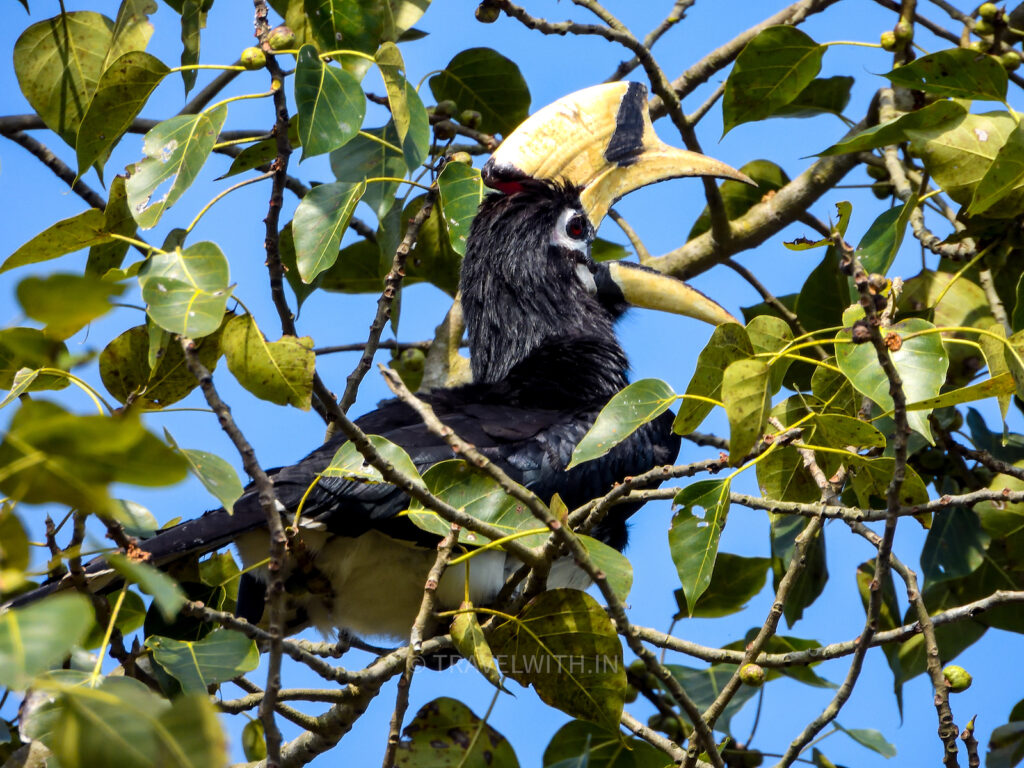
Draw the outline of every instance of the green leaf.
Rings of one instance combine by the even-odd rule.
[[[87,599],[82,595],[65,593],[52,596],[44,601],[24,607],[11,609],[0,614],[0,685],[18,690],[27,688],[33,677],[60,662],[85,635],[93,621],[93,612]]]
[[[126,53],[145,50],[153,31],[153,25],[148,18],[149,14],[157,13],[158,7],[154,0],[122,0],[114,24],[111,43],[105,57],[103,67],[104,72],[115,61]]]
[[[910,147],[911,151],[920,158],[937,185],[957,203],[966,206],[973,200],[976,188],[987,173],[999,151],[1016,127],[1015,119],[1006,112],[992,112],[981,114],[968,114],[954,124],[923,131],[913,137]],[[1024,195],[1024,187],[1018,187],[986,210],[987,217],[1013,217],[1018,215]]]
[[[28,569],[30,564],[29,545],[27,534],[20,520],[13,512],[13,505],[9,502],[5,502],[0,508],[0,573],[6,570],[13,569],[24,571]]]
[[[1024,129],[1019,124],[1011,133],[996,155],[991,165],[977,185],[967,213],[973,215],[984,213],[1009,194],[1024,185]]]
[[[915,207],[916,203],[891,207],[876,218],[857,246],[856,253],[866,271],[870,274],[874,273],[885,274],[892,264],[903,240],[909,218],[909,211]]]
[[[124,175],[117,175],[112,182],[108,199],[104,212],[103,233],[122,235],[128,237],[135,237],[137,225],[128,207],[125,180]],[[103,278],[109,271],[120,267],[129,247],[129,243],[115,238],[105,242],[90,246],[85,272]]]
[[[987,100],[1006,101],[1008,79],[1006,70],[996,58],[967,48],[955,48],[926,55],[898,67],[884,76],[895,85],[936,95],[982,101]]]
[[[170,675],[180,683],[185,693],[206,693],[208,686],[232,679],[256,668],[259,661],[259,654],[254,641],[239,632],[217,627],[200,641],[180,641],[165,637],[151,636],[146,639],[144,646],[152,652],[154,660]]]
[[[628,258],[632,252],[629,247],[621,244],[610,241],[597,236],[591,244],[591,257],[595,262],[616,261]]]
[[[298,55],[295,74],[294,93],[297,108],[299,136],[303,149],[302,159],[332,151],[344,145],[357,135],[365,116],[366,100],[358,81],[354,76],[340,67],[327,65],[319,59],[317,52],[312,46],[304,45]]]
[[[452,247],[460,256],[464,256],[469,230],[484,195],[484,188],[479,169],[460,163],[450,162],[445,165],[437,180],[440,196],[441,206],[447,225]]]
[[[839,271],[839,256],[834,247],[829,247],[822,261],[809,275],[801,288],[796,305],[796,313],[802,325],[810,331],[842,325],[842,312],[849,302],[849,293],[848,278]]]
[[[1006,397],[1008,403],[1009,396],[1015,392],[1014,380],[1009,372],[1004,372],[996,377],[984,380],[976,384],[950,391],[936,397],[908,404],[907,411],[932,410],[997,397],[1001,400]]]
[[[812,668],[819,663],[815,662],[811,664],[767,669],[766,679],[770,681],[781,676],[785,676],[814,687],[836,689],[838,686],[814,672]],[[765,642],[762,650],[766,653],[779,653],[783,654],[808,650],[821,647],[821,643],[815,640],[781,635],[774,635]],[[758,634],[758,628],[751,628],[744,638],[729,644],[725,648],[733,650],[745,650]]]
[[[336,477],[363,483],[374,484],[385,483],[384,478],[376,468],[369,464],[351,441],[346,441],[335,453],[330,463],[320,474],[324,477]],[[399,472],[413,479],[421,478],[419,472],[409,455],[403,448],[378,435],[367,435],[367,438],[376,452]]]
[[[594,423],[576,446],[567,469],[602,456],[642,426],[666,411],[677,398],[670,386],[660,379],[642,379],[628,385],[614,396],[598,415]]]
[[[775,117],[811,117],[825,113],[840,115],[849,103],[851,88],[855,79],[846,75],[826,78],[815,78],[793,99],[785,106],[775,112]]]
[[[617,730],[623,706],[626,676],[619,639],[604,609],[586,593],[568,588],[545,591],[530,601],[517,616],[497,626],[490,636],[491,646],[505,674],[523,686],[532,685],[544,702],[566,713]]]
[[[126,637],[142,627],[146,613],[146,607],[142,598],[135,592],[127,589],[124,599],[116,616],[115,627]],[[89,632],[81,642],[81,647],[87,649],[99,649],[103,642],[108,627],[94,623]],[[119,593],[112,593],[105,596],[111,610],[119,599]]]
[[[33,24],[19,37],[14,47],[14,68],[22,93],[45,124],[71,146],[75,146],[78,130],[104,68],[104,60],[112,39],[113,22],[101,14],[85,11],[67,13]]]
[[[126,184],[129,207],[141,229],[149,229],[157,223],[165,210],[173,205],[196,178],[212,150],[227,114],[226,105],[195,115],[178,115],[160,123],[145,134],[143,148],[145,158],[131,167]],[[162,196],[154,200],[154,196],[167,181],[170,185]]]
[[[156,568],[145,563],[131,560],[123,555],[114,553],[107,556],[107,562],[128,582],[137,584],[142,591],[152,596],[157,607],[165,620],[171,622],[187,599],[181,588],[174,579]]]
[[[741,51],[727,80],[723,100],[723,135],[740,124],[770,117],[791,102],[808,87],[820,70],[821,59],[826,47],[817,44],[806,34],[792,26],[782,25],[764,28]]]
[[[794,447],[789,446],[778,449],[762,456],[756,464],[756,475],[759,489],[766,498],[807,503],[818,501],[820,497],[820,491],[804,465],[801,457]]]
[[[632,566],[627,557],[618,550],[599,540],[585,535],[579,534],[578,538],[595,566],[604,574],[611,590],[621,601],[625,602],[630,592],[633,581],[633,571]]]
[[[341,49],[352,49],[372,54],[380,44],[385,32],[385,17],[387,4],[379,0],[304,0],[305,15],[309,22],[318,45],[323,52]]]
[[[527,508],[504,491],[497,481],[473,468],[465,461],[452,459],[439,462],[429,467],[422,475],[425,485],[434,495],[454,507],[482,521],[502,529],[506,536],[536,528],[544,531],[518,539],[526,545],[534,546],[546,540],[548,532]],[[417,500],[411,500],[408,517],[418,528],[443,536],[449,534],[450,524],[435,513],[427,510]],[[477,545],[485,543],[477,533],[462,529],[459,533],[459,543]]]
[[[746,603],[760,592],[765,583],[770,562],[769,558],[744,557],[724,552],[718,552],[708,587],[697,601],[696,605],[691,611],[682,588],[674,591],[679,610],[678,619],[688,615],[697,618],[715,618],[735,613],[746,607]]]
[[[935,333],[906,337],[935,328],[933,324],[918,318],[910,318],[887,328],[880,329],[883,337],[894,333],[903,341],[898,350],[889,353],[902,381],[907,403],[937,396],[945,380],[949,361],[939,335]],[[856,389],[887,411],[892,411],[893,401],[889,391],[889,381],[879,363],[874,346],[870,344],[838,343],[836,347],[837,364]],[[914,411],[907,414],[910,427],[932,442],[931,430],[927,420],[927,411]],[[837,340],[850,340],[850,331],[842,330],[837,335]]]
[[[266,166],[276,158],[278,152],[276,137],[272,137],[254,143],[243,149],[233,160],[227,172],[222,176],[218,180],[236,175],[245,171]],[[301,146],[298,133],[298,121],[294,114],[289,120],[288,127],[289,146],[293,149]]]
[[[116,60],[102,73],[88,108],[83,117],[77,134],[76,149],[79,176],[83,175],[94,162],[102,168],[111,150],[139,113],[153,92],[171,70],[154,56],[141,51],[131,51]]]
[[[464,704],[454,699],[441,697],[424,705],[405,729],[396,753],[394,765],[398,768],[519,768],[512,746],[501,734],[477,716]]]
[[[161,347],[155,366],[151,368],[149,360],[150,344],[148,327],[143,325],[131,328],[112,340],[100,353],[99,362],[100,375],[105,387],[120,403],[127,403],[130,397],[136,402],[151,408],[161,408],[174,404],[188,395],[199,383],[188,368],[180,343],[170,342]],[[215,333],[196,341],[196,349],[200,360],[209,371],[215,370],[220,354],[220,333]]]
[[[0,482],[0,491],[27,503],[60,502],[90,512],[117,515],[107,493],[107,485],[114,481],[149,486],[169,485],[179,481],[186,475],[184,461],[153,435],[144,429],[135,415],[124,414],[116,418],[101,416],[77,416],[43,400],[24,400],[11,420],[4,440],[0,447],[0,466],[8,467],[6,476]]]
[[[681,489],[673,500],[673,504],[682,505],[673,517],[669,532],[670,551],[678,573],[687,605],[694,608],[710,584],[718,553],[719,540],[726,521],[730,505],[730,483],[728,479],[697,481]]]
[[[830,147],[819,154],[826,156],[877,149],[886,146],[899,144],[915,138],[919,132],[932,129],[942,130],[963,119],[967,111],[961,103],[950,101],[937,101],[922,108],[902,115],[859,132]]]
[[[390,268],[390,259],[385,264],[379,245],[369,240],[359,240],[341,249],[333,266],[316,278],[323,290],[347,293],[380,293],[383,288],[386,275]]]
[[[200,55],[200,33],[206,22],[205,3],[200,0],[183,0],[181,4],[181,32],[182,52],[180,58],[180,62],[183,67],[188,67],[199,63]],[[184,85],[186,96],[195,84],[198,72],[194,69],[187,68],[180,71]]]
[[[889,743],[879,731],[872,729],[846,729],[837,722],[835,722],[835,726],[858,743],[867,748],[887,758],[894,757],[897,753],[896,747]]]
[[[0,330],[0,389],[10,389],[14,384],[16,375],[21,369],[63,368],[69,351],[63,342],[47,337],[42,331],[32,328],[13,327]],[[46,373],[37,375],[28,387],[28,391],[66,388],[70,383],[68,378],[63,375]]]
[[[398,48],[394,43],[386,42],[380,47],[375,56],[388,96],[389,106],[407,167],[411,171],[415,171],[427,156],[430,148],[430,127],[428,115],[416,90],[406,79],[404,72],[404,63]]]
[[[555,734],[545,749],[543,757],[543,768],[664,768],[666,761],[665,754],[639,738],[626,737],[618,730],[609,730],[583,720],[573,720],[562,726]]]
[[[436,101],[451,100],[457,104],[459,111],[472,110],[480,112],[482,118],[478,129],[485,133],[507,136],[529,114],[530,96],[528,87],[517,65],[493,49],[480,47],[466,49],[457,54],[440,73],[430,78],[429,86]]]
[[[849,446],[856,448],[885,448],[885,436],[875,427],[869,423],[856,418],[839,414],[827,414],[815,413],[812,418],[815,429],[814,436],[815,442],[828,446],[845,449]]]
[[[17,286],[18,301],[27,316],[47,325],[44,333],[51,338],[65,339],[73,335],[94,319],[105,314],[112,308],[109,297],[121,295],[125,286],[108,283],[89,275],[57,273],[44,278],[36,277],[24,278]]]
[[[986,758],[986,768],[1015,768],[1024,758],[1024,722],[1018,717],[1013,717],[1019,706],[1019,702],[1010,718],[1010,722],[994,729],[990,736]]]
[[[231,512],[235,503],[243,493],[243,487],[233,467],[226,460],[215,454],[203,450],[180,448],[165,427],[164,433],[166,441],[185,458],[191,471],[211,494],[218,499],[225,510]]]
[[[250,314],[231,318],[223,330],[221,343],[229,369],[243,387],[260,398],[281,405],[292,405],[303,410],[310,409],[315,365],[312,338],[285,336],[275,342],[267,342]]]
[[[96,209],[89,209],[81,214],[59,221],[20,247],[0,265],[0,273],[20,266],[47,261],[83,248],[108,242],[112,239],[107,234],[104,213]]]
[[[733,180],[725,180],[718,186],[728,219],[731,221],[739,218],[764,199],[766,195],[785,186],[790,180],[781,167],[768,160],[753,160],[742,166],[740,170],[756,182],[756,186]],[[688,241],[710,230],[710,213],[706,206],[689,232]]]
[[[921,570],[928,584],[947,579],[961,578],[974,572],[983,562],[990,539],[987,533],[983,530],[977,513],[971,508],[954,507],[936,511],[921,553]]]
[[[149,317],[159,326],[170,332],[193,338],[209,335],[220,327],[231,291],[228,262],[219,247],[214,242],[198,242],[183,250],[179,248],[171,252],[151,255],[138,277]]]
[[[365,179],[386,177],[401,178],[408,172],[393,121],[385,126],[367,130],[356,136],[341,149],[330,153],[331,168],[337,181],[356,183]],[[380,219],[395,205],[395,193],[400,185],[396,182],[376,182],[367,186],[362,201],[369,205]]]
[[[897,628],[902,625],[902,618],[891,570],[887,570],[879,586],[881,593],[881,602],[877,616],[877,631],[884,631]],[[885,644],[882,649],[893,675],[894,685],[894,693],[901,718],[903,715],[903,675],[899,658],[900,650],[899,646],[892,644]],[[858,567],[856,575],[857,585],[863,607],[867,611],[871,598],[872,586],[875,582],[875,560],[869,560]]]
[[[464,602],[460,607],[463,612],[458,614],[453,618],[450,628],[453,643],[461,655],[468,660],[493,686],[506,691],[501,680],[501,675],[475,612],[472,611],[472,605]]]
[[[666,667],[683,687],[701,712],[709,707],[735,673],[737,665],[719,664],[706,669],[696,669],[669,663]],[[715,724],[715,731],[730,734],[731,719],[758,690],[753,687],[744,685],[740,687],[724,709]]]
[[[246,760],[252,762],[263,760],[267,757],[265,730],[262,721],[253,718],[243,727],[240,739],[244,755]]]
[[[454,298],[458,288],[461,256],[454,248],[439,206],[435,204],[429,216],[420,228],[415,250],[410,253],[406,263],[406,278],[403,284],[407,286],[419,281],[429,282]],[[412,199],[402,212],[400,223],[395,234],[398,239],[407,231],[409,222],[420,210],[424,201],[424,196]],[[378,241],[382,249],[382,256],[389,270],[398,240],[393,244],[383,245],[386,239],[378,230]]]
[[[715,328],[709,341],[698,357],[694,373],[687,387],[686,395],[717,400],[721,400],[721,388],[724,371],[734,361],[746,358],[753,354],[753,348],[745,328],[737,323],[724,323]],[[713,408],[713,404],[701,399],[683,397],[672,428],[678,434],[684,434],[696,429]]]
[[[1018,397],[1024,397],[1024,352],[1024,332],[1017,332],[1008,339],[1009,344],[1004,347],[1004,359],[1016,386],[1016,393]]]
[[[824,535],[819,532],[806,546],[804,567],[795,580],[783,610],[787,625],[791,627],[802,618],[804,609],[812,604],[823,591],[828,578]],[[790,566],[797,537],[808,524],[807,520],[795,516],[772,515],[770,532],[773,575],[773,590],[777,591],[781,580]]]
[[[365,181],[355,184],[338,182],[317,186],[304,196],[297,207],[293,221],[292,230],[299,273],[304,282],[310,283],[322,272],[330,268],[338,257],[338,248],[356,206],[367,186]]]
[[[872,500],[874,496],[884,506],[888,487],[894,474],[895,462],[894,458],[882,456],[873,458],[855,457],[849,457],[849,472],[853,487],[860,505],[867,508],[875,505]],[[927,490],[916,470],[908,466],[905,470],[905,477],[900,490],[900,503],[906,506],[913,506],[928,502]]]
[[[748,358],[734,361],[726,368],[722,382],[722,397],[730,427],[729,454],[731,466],[739,465],[759,441],[764,433],[771,404],[771,372],[767,363],[760,359]]]
[[[1013,332],[1024,330],[1024,273],[1023,271],[1018,281],[1016,291],[1016,299],[1011,320],[1011,328]]]

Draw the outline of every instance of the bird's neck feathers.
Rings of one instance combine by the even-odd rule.
[[[576,272],[581,261],[551,245],[551,233],[566,205],[572,204],[573,191],[544,186],[535,193],[487,198],[473,224],[462,269],[461,287],[463,311],[469,337],[474,382],[481,383],[522,382],[536,391],[558,390],[560,401],[573,400],[578,403],[604,402],[627,383],[627,359],[617,340],[613,326],[620,309],[605,307],[586,287]]]

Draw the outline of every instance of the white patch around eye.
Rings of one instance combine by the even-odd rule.
[[[551,236],[550,244],[570,251],[575,251],[584,254],[588,253],[589,244],[587,239],[575,239],[570,237],[566,232],[566,228],[570,219],[580,213],[577,209],[567,208],[560,215]]]

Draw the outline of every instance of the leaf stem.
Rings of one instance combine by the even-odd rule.
[[[186,234],[191,233],[194,228],[202,217],[208,212],[213,205],[228,194],[242,187],[264,180],[274,177],[275,171],[271,170],[258,176],[242,181],[222,191],[212,198],[196,215],[192,221],[185,230]]]

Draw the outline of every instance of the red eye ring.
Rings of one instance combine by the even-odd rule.
[[[578,240],[584,239],[586,232],[586,227],[584,217],[580,214],[576,214],[567,221],[565,229],[566,233],[570,238]]]

